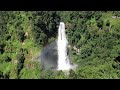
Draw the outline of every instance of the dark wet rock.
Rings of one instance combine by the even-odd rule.
[[[44,69],[56,69],[57,67],[57,62],[58,58],[57,51],[57,42],[55,42],[57,41],[53,42],[49,45],[44,48],[40,58],[41,58],[41,63]]]

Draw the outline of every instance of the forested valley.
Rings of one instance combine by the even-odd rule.
[[[120,79],[120,11],[0,11],[0,79]],[[59,24],[62,20],[65,24],[66,28],[66,33],[70,48],[71,61],[79,66],[74,70],[71,69],[68,76],[62,70],[60,71],[45,70],[41,68],[41,63],[37,60],[34,59],[41,54],[41,52],[44,48],[46,46],[57,39],[58,35],[58,28]]]

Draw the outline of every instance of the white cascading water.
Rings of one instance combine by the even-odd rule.
[[[69,59],[67,55],[67,48],[68,42],[66,38],[65,31],[65,26],[64,22],[60,22],[58,33],[58,40],[57,44],[58,50],[58,70],[69,70],[71,67]]]

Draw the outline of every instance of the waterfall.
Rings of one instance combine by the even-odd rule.
[[[58,53],[58,68],[56,69],[61,70],[69,70],[71,67],[69,59],[67,55],[67,48],[68,42],[66,38],[65,31],[65,26],[64,22],[60,22],[59,28],[58,31],[58,39],[57,43]]]

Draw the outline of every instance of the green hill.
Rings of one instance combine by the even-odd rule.
[[[108,79],[116,79],[120,78],[120,58],[119,60],[120,52],[120,12],[118,11],[0,11],[0,78],[3,79],[49,79],[53,78],[56,79],[79,79],[77,78],[83,79],[90,78],[95,79],[93,78]],[[78,65],[78,66],[75,71],[71,70],[69,71],[70,75],[64,75],[66,74],[62,71],[57,71],[43,70],[41,67],[41,63],[35,59],[41,52],[45,46],[49,44],[53,41],[57,39],[57,35],[58,27],[60,21],[64,21],[66,26],[66,32],[67,38],[70,46],[70,53],[72,61]],[[75,46],[77,49],[76,51],[74,48]],[[77,50],[81,50],[78,53]]]

